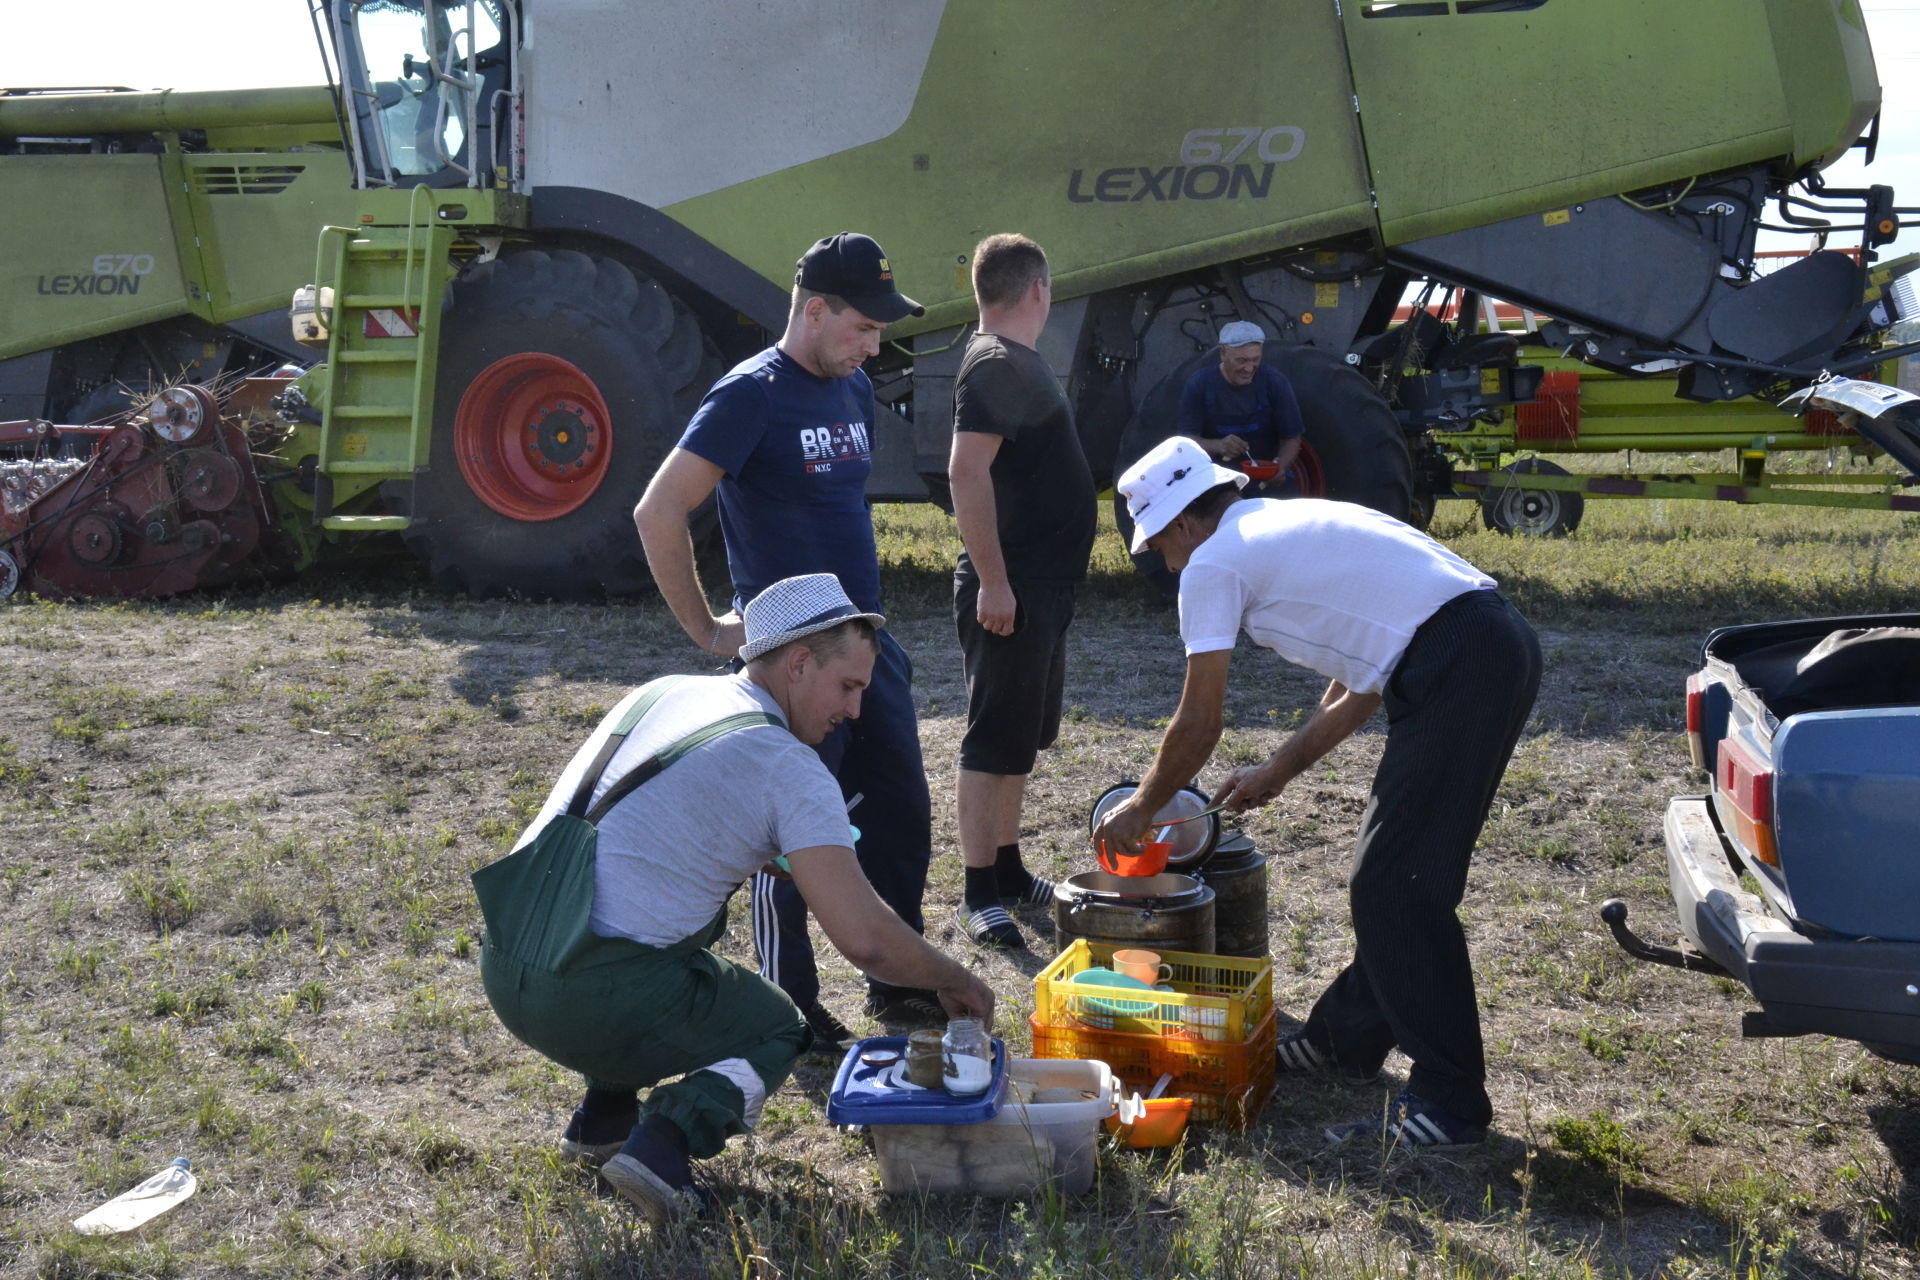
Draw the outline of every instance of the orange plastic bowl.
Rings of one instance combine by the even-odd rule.
[[[1264,483],[1276,477],[1281,472],[1277,461],[1248,459],[1240,462],[1240,468],[1254,483]]]
[[[1174,1145],[1182,1136],[1189,1122],[1193,1099],[1182,1097],[1164,1097],[1143,1100],[1144,1113],[1130,1123],[1122,1123],[1117,1116],[1108,1118],[1109,1130],[1124,1133],[1129,1146],[1136,1149],[1161,1148]]]
[[[1155,876],[1165,870],[1168,858],[1174,846],[1172,841],[1143,841],[1139,847],[1139,853],[1131,855],[1119,850],[1110,850],[1102,842],[1097,849],[1097,860],[1104,869],[1114,874],[1129,877]]]

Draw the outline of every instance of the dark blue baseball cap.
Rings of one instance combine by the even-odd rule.
[[[907,316],[923,316],[925,308],[898,291],[888,258],[875,240],[860,233],[844,232],[817,241],[798,262],[796,285],[814,292],[839,296],[871,319],[890,324]]]

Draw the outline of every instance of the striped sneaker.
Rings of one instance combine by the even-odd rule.
[[[1051,906],[1055,897],[1055,883],[1037,875],[1030,875],[1028,886],[1024,891],[1010,895],[1003,891],[1001,900],[1003,905],[1020,906]]]
[[[1329,1143],[1338,1144],[1358,1139],[1376,1142],[1389,1149],[1396,1147],[1418,1151],[1445,1151],[1469,1148],[1483,1143],[1489,1134],[1486,1126],[1470,1124],[1411,1092],[1401,1091],[1380,1114],[1368,1119],[1328,1127],[1324,1132]]]
[[[1315,1046],[1302,1028],[1279,1037],[1277,1044],[1277,1068],[1282,1075],[1301,1075],[1318,1074],[1332,1076],[1346,1083],[1360,1085],[1375,1083],[1379,1078],[1379,1070],[1365,1071],[1340,1063],[1330,1053]]]
[[[1010,949],[1022,949],[1026,947],[1026,941],[1008,912],[1000,904],[969,911],[962,905],[959,923],[971,941],[980,946]]]

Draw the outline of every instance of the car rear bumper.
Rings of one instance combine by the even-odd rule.
[[[1671,890],[1682,932],[1700,950],[1749,987],[1775,1030],[1785,1034],[1821,1033],[1859,1041],[1881,1054],[1902,1061],[1920,1063],[1920,943],[1807,936],[1771,912],[1759,897],[1743,888],[1729,858],[1728,847],[1705,797],[1678,797],[1671,801],[1665,818],[1665,838]]]

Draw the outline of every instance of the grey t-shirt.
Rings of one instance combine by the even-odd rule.
[[[765,725],[736,730],[689,753],[620,801],[599,823],[592,928],[596,933],[662,947],[680,941],[710,923],[737,887],[771,858],[816,846],[850,846],[849,826],[840,790],[818,756],[783,727]],[[594,788],[594,801],[633,767],[690,733],[741,711],[764,711],[785,722],[775,701],[743,674],[688,678],[665,694],[630,733]],[[648,686],[641,686],[616,705],[573,758],[519,844],[524,845],[566,805],[617,721]]]

